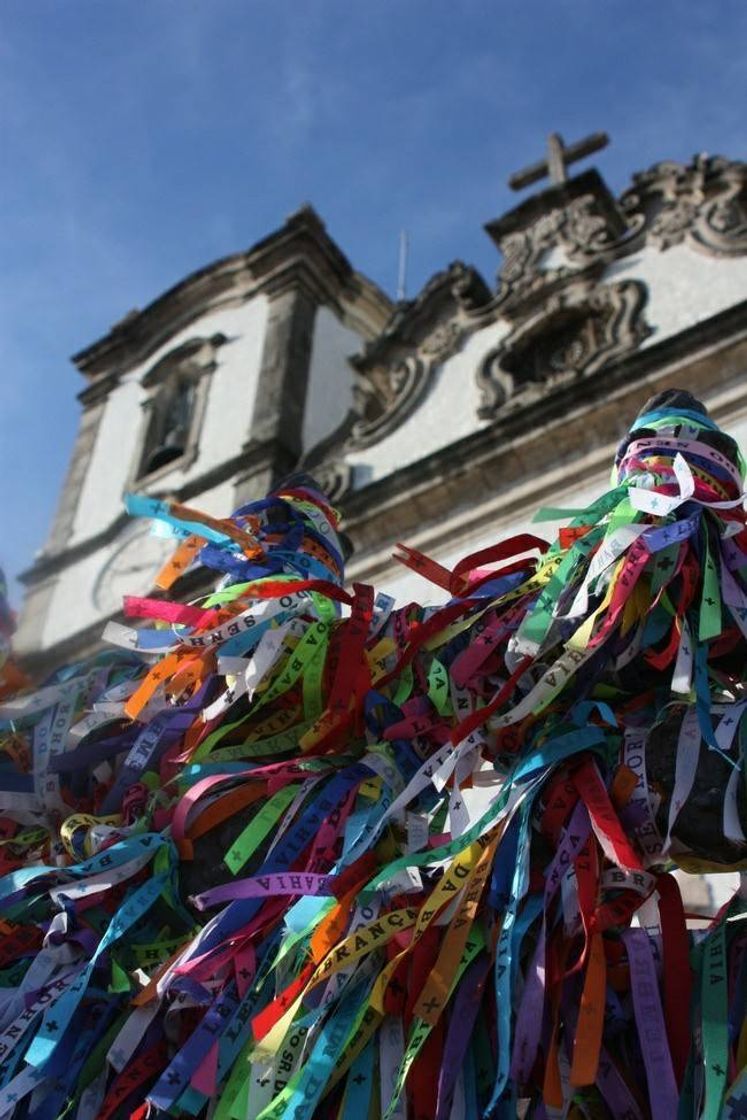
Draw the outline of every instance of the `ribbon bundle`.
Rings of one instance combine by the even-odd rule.
[[[227,1120],[496,1117],[735,1118],[747,1110],[747,906],[736,895],[705,933],[688,931],[672,862],[694,869],[740,867],[745,859],[747,541],[739,453],[693,400],[676,394],[648,407],[619,451],[611,490],[585,509],[562,511],[568,523],[552,545],[527,533],[468,557],[451,570],[402,545],[399,558],[448,593],[442,607],[400,606],[363,584],[343,590],[343,552],[335,512],[304,475],[222,522],[151,499],[130,498],[131,512],[163,521],[179,543],[158,581],[165,590],[195,560],[222,575],[217,592],[190,606],[159,598],[124,601],[139,628],[108,626],[111,650],[1,703],[0,721],[0,1117],[94,1120],[161,1115]]]

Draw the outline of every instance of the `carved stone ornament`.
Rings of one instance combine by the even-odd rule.
[[[514,212],[518,220],[502,219],[485,227],[500,249],[503,259],[497,278],[497,293],[490,302],[473,308],[462,305],[468,315],[481,321],[502,316],[517,318],[545,299],[550,292],[560,289],[581,274],[600,277],[607,263],[631,249],[644,224],[644,217],[633,212],[625,216],[596,173],[589,173],[577,183],[587,183],[590,189],[571,196],[572,182],[561,205],[521,218],[520,211]],[[547,260],[554,251],[559,251],[560,262],[556,264]]]
[[[699,155],[688,165],[667,161],[656,164],[650,170],[633,176],[633,187],[623,195],[621,202],[627,213],[641,217],[645,223],[646,240],[663,250],[684,242],[701,251],[722,258],[747,254],[747,164],[716,157]]]
[[[322,463],[313,469],[313,478],[321,490],[325,493],[329,500],[333,503],[340,499],[351,489],[353,481],[353,472],[349,464],[341,461]]]
[[[380,441],[396,430],[415,410],[427,392],[435,371],[461,345],[465,332],[464,326],[458,321],[439,323],[420,343],[415,353],[390,362],[372,362],[369,356],[359,363],[354,361],[355,375],[352,392],[352,407],[342,424],[304,457],[303,463],[321,483],[324,472],[324,491],[334,500],[346,493],[353,485],[352,471],[344,461],[345,454],[366,448]]]
[[[377,365],[363,373],[356,371],[352,394],[353,402],[347,416],[338,428],[308,452],[302,459],[303,467],[311,472],[331,499],[336,501],[353,487],[353,472],[344,459],[347,453],[368,447],[384,438],[409,416],[425,393],[434,363],[432,359],[411,356],[389,366]]]
[[[358,375],[353,389],[354,411],[357,415],[345,444],[345,450],[363,449],[378,441],[404,421],[418,403],[426,384],[432,363],[417,356],[410,356],[389,367],[379,367],[368,371],[365,376]]]
[[[402,352],[419,353],[433,361],[443,361],[458,349],[463,339],[465,324],[458,319],[459,307],[472,308],[488,303],[492,295],[476,269],[456,260],[446,268],[433,275],[415,298],[399,302],[382,331],[364,345],[362,352],[351,359],[353,367],[362,373],[381,365],[394,365]]]
[[[217,358],[217,352],[228,340],[224,334],[218,332],[210,337],[196,337],[191,339],[169,352],[147,371],[140,383],[147,389],[166,381],[175,376],[182,376],[196,378],[207,372],[211,372],[215,366]]]
[[[593,374],[612,361],[636,349],[652,331],[642,315],[648,292],[641,281],[628,280],[607,285],[595,285],[588,281],[573,282],[545,301],[537,312],[520,323],[502,343],[487,355],[476,374],[482,398],[479,414],[482,419],[491,419],[501,412],[524,406],[555,388]]]
[[[562,247],[568,260],[584,264],[594,254],[615,243],[607,221],[596,209],[596,198],[588,193],[573,200],[564,207],[551,210],[526,229],[508,235],[502,240],[503,263],[498,276],[499,294],[506,298],[509,292],[515,293],[532,285],[537,276],[543,273],[542,262],[549,251],[557,246]]]
[[[433,332],[422,342],[419,348],[422,355],[432,363],[439,363],[444,361],[457,350],[464,337],[464,326],[458,322],[453,320],[437,326]]]
[[[476,329],[460,309],[461,300],[472,306],[489,301],[490,294],[476,271],[459,262],[433,276],[415,299],[398,303],[381,333],[365,344],[362,351],[349,359],[354,375],[352,406],[346,418],[338,428],[308,452],[303,461],[310,469],[317,470],[317,464],[335,463],[348,452],[366,448],[391,434],[408,418],[426,394],[436,369],[458,350],[467,334]]]

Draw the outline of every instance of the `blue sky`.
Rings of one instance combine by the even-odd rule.
[[[476,264],[491,281],[499,260],[481,225],[517,200],[504,184],[509,173],[541,157],[546,133],[557,129],[570,141],[597,129],[610,131],[613,144],[595,160],[615,190],[623,189],[632,173],[662,158],[686,160],[696,151],[745,156],[747,5],[743,0],[625,0],[370,0],[4,0],[0,28],[0,203],[3,220],[0,232],[0,460],[5,500],[0,560],[11,577],[27,565],[46,534],[77,427],[80,376],[67,360],[134,306],[142,306],[190,271],[262,238],[304,201],[312,202],[353,264],[394,295],[399,229],[410,234],[409,295],[454,258]]]

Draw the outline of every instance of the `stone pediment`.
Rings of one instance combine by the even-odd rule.
[[[398,303],[382,332],[349,360],[354,371],[353,397],[347,418],[335,432],[306,455],[305,464],[319,475],[323,470],[337,497],[356,483],[347,458],[391,436],[423,405],[440,369],[477,333],[502,323],[501,339],[475,363],[474,376],[480,391],[475,411],[475,428],[597,373],[635,352],[656,328],[646,320],[647,282],[632,275],[618,279],[623,259],[661,252],[681,243],[722,259],[747,253],[747,165],[717,157],[698,156],[688,165],[665,161],[633,177],[632,186],[616,199],[597,171],[591,170],[540,191],[485,227],[502,256],[492,291],[476,270],[458,262],[433,277],[414,300]]]
[[[349,359],[355,375],[353,410],[346,423],[345,446],[349,449],[366,447],[377,441],[404,421],[417,406],[428,385],[434,368],[458,349],[465,331],[453,292],[454,282],[467,274],[466,266],[458,262],[433,277],[415,300],[399,303],[381,335],[367,344],[362,352]],[[475,284],[479,284],[479,277],[473,272]]]

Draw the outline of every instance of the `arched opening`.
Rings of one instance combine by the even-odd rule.
[[[164,385],[161,390],[152,400],[151,407],[152,413],[147,433],[143,459],[143,475],[150,474],[184,455],[186,451],[194,407],[195,391],[194,382],[186,378],[179,378],[176,382]]]

